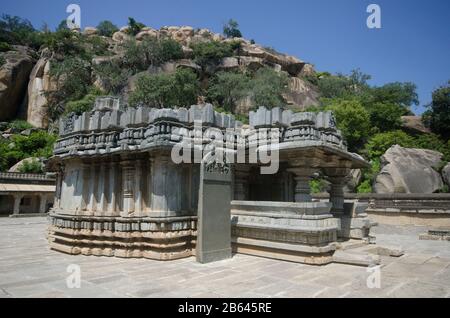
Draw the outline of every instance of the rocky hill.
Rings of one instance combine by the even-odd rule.
[[[135,36],[130,31],[130,27],[126,26],[109,36],[102,36],[96,28],[86,27],[83,32],[77,31],[79,36],[87,45],[98,44],[106,47],[102,52],[95,52],[88,64],[84,66],[90,73],[92,84],[103,90],[102,82],[93,70],[95,65],[124,58],[124,47],[130,41],[135,40],[139,43],[149,38],[158,39],[165,38],[172,39],[181,45],[183,54],[180,58],[164,62],[159,65],[152,65],[146,70],[138,74],[128,73],[127,84],[120,93],[126,102],[129,92],[133,90],[136,78],[143,73],[172,73],[180,68],[190,69],[198,74],[202,80],[202,87],[206,88],[214,74],[221,71],[239,71],[244,73],[250,71],[254,72],[265,67],[286,74],[288,79],[288,88],[283,94],[284,102],[292,108],[300,110],[308,106],[317,105],[319,94],[316,87],[304,79],[315,73],[313,66],[295,57],[279,53],[272,49],[264,47],[244,38],[226,38],[220,34],[214,33],[206,29],[195,29],[189,26],[177,27],[163,27],[158,30],[143,26]],[[53,52],[44,46],[39,50],[34,50],[28,47],[15,45],[8,51],[0,54],[4,60],[0,73],[0,121],[7,121],[18,117],[26,120],[35,127],[47,129],[49,122],[48,97],[51,92],[58,89],[58,82],[56,76],[52,76],[53,64],[64,59],[61,53]],[[239,48],[234,50],[231,54],[208,66],[206,70],[196,63],[192,46],[204,42],[218,43],[239,43]],[[237,103],[236,112],[245,114],[254,104],[249,96],[244,96]]]

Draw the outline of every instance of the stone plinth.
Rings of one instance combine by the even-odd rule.
[[[337,234],[340,227],[340,222],[330,214],[331,203],[319,202],[291,203],[276,202],[232,201],[232,238],[234,252],[280,259],[310,264],[326,264],[332,262],[332,256],[336,248]]]

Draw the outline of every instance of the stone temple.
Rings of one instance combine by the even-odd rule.
[[[357,202],[345,203],[343,188],[350,169],[367,167],[368,163],[361,157],[348,151],[331,112],[311,113],[294,113],[289,110],[259,108],[250,114],[250,125],[243,125],[231,115],[215,112],[212,105],[194,105],[189,108],[159,109],[144,107],[121,109],[119,100],[112,98],[99,98],[92,112],[69,116],[60,123],[60,135],[48,166],[57,173],[57,186],[54,206],[50,213],[49,242],[52,249],[71,254],[171,260],[195,255],[198,235],[199,200],[209,200],[209,207],[214,206],[214,201],[223,195],[228,203],[228,194],[217,192],[214,197],[200,198],[201,165],[196,161],[175,163],[172,157],[173,148],[183,140],[197,150],[218,149],[210,145],[220,142],[245,151],[244,162],[236,158],[236,151],[226,155],[232,177],[229,210],[226,220],[219,221],[228,229],[229,243],[234,252],[312,264],[326,264],[332,262],[338,241],[354,239],[369,243],[372,237],[368,234],[372,225],[365,213],[366,206]],[[313,202],[309,182],[318,172],[330,181],[329,202]],[[275,174],[263,174],[261,169],[268,165],[260,159],[263,152],[273,153],[275,143],[278,151],[276,162],[278,168]],[[275,137],[267,135],[264,142],[254,142],[252,136],[264,129],[278,132]],[[198,135],[210,128],[219,133],[208,142],[198,141]],[[202,127],[196,130],[196,123],[201,122]],[[203,226],[201,231],[208,232],[208,226]]]

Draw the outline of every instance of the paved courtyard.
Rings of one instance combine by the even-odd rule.
[[[375,232],[379,244],[400,245],[405,249],[405,255],[398,258],[382,257],[381,280],[381,288],[368,289],[367,284],[368,277],[372,274],[364,267],[339,264],[334,264],[318,267],[236,254],[231,260],[205,265],[197,264],[193,258],[167,262],[161,262],[143,259],[124,259],[100,257],[72,256],[48,250],[46,238],[46,218],[0,218],[0,297],[189,297],[450,297],[450,242],[434,241],[418,241],[418,234],[425,230],[419,228],[379,227]],[[68,289],[66,280],[69,275],[67,269],[72,263],[81,267],[81,288]]]

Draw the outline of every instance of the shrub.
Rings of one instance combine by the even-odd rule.
[[[114,25],[111,21],[105,20],[106,21],[101,21],[97,26],[97,28],[99,35],[103,36],[110,37],[116,32],[119,30],[116,25]]]
[[[326,101],[327,103],[324,109],[333,111],[336,117],[337,127],[341,130],[344,137],[348,144],[349,150],[356,151],[363,146],[368,136],[370,129],[370,119],[369,114],[359,101],[355,99],[350,100],[340,99]]]
[[[376,128],[380,132],[382,132],[399,129],[402,123],[401,117],[404,113],[404,108],[392,103],[383,103],[377,102],[371,106],[369,110],[370,116],[370,120],[372,128]]]
[[[241,73],[229,72],[217,72],[211,81],[210,85],[207,92],[208,98],[215,104],[221,105],[224,109],[233,113],[235,112],[236,104],[240,99],[244,97],[248,94],[249,86],[249,78],[245,75]]]
[[[108,61],[98,65],[94,65],[93,68],[107,94],[111,94],[115,95],[119,94],[126,85],[128,78],[132,73],[126,69],[121,68],[118,62],[112,61]]]
[[[253,102],[257,106],[265,106],[269,108],[277,107],[284,105],[284,100],[283,95],[287,90],[288,81],[288,77],[285,73],[281,72],[277,72],[269,67],[265,67],[258,70],[250,84],[250,89]]]
[[[315,193],[314,194],[318,193],[322,193],[326,191],[327,189],[327,183],[324,179],[320,178],[318,179],[314,179],[310,181],[310,183],[311,193]]]
[[[414,138],[402,131],[398,130],[396,131],[386,132],[377,134],[370,138],[365,147],[364,151],[370,160],[377,159],[383,155],[388,149],[394,145],[399,145],[403,147],[414,147]]]
[[[24,130],[33,128],[33,125],[24,120],[14,120],[8,124],[8,128],[12,128],[14,130],[22,131]]]
[[[202,42],[191,45],[193,52],[194,61],[198,64],[204,69],[210,65],[216,65],[225,57],[233,56],[233,52],[236,47],[236,44],[216,41],[210,41],[208,42]]]
[[[178,69],[175,74],[141,75],[137,81],[136,88],[130,95],[129,102],[131,106],[137,106],[141,104],[160,108],[164,107],[187,106],[195,104],[199,90],[199,83],[196,75],[193,71],[186,69]]]
[[[129,17],[128,20],[128,27],[129,25],[128,33],[134,36],[138,34],[145,26],[143,23],[139,22],[138,22],[133,18]]]
[[[34,158],[31,158],[31,160],[26,160],[18,167],[18,171],[22,173],[43,173],[43,166],[38,159]]]
[[[239,26],[238,22],[232,19],[230,19],[227,24],[226,23],[223,27],[223,34],[228,38],[241,38],[242,36],[242,34],[240,30],[239,31]]]
[[[76,113],[74,114],[80,115],[85,112],[91,111],[92,110],[95,103],[96,98],[99,96],[104,95],[103,92],[98,89],[94,88],[92,88],[89,93],[82,98],[82,99],[74,101],[70,101],[66,104],[65,109],[65,114]]]
[[[4,42],[0,42],[0,52],[6,52],[11,50],[11,46],[8,43]]]

